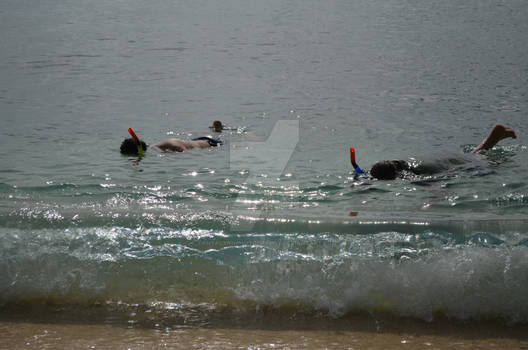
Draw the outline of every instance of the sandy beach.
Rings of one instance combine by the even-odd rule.
[[[231,318],[211,319],[207,326],[197,327],[178,319],[155,314],[128,313],[109,313],[102,307],[65,310],[38,307],[31,310],[21,310],[0,314],[0,349],[528,349],[528,325],[509,326],[496,321],[462,322],[443,320],[428,322],[406,318],[396,318],[382,315],[370,316],[362,314],[352,315],[339,319],[315,319],[278,316],[271,313],[264,317],[240,319]]]
[[[489,333],[485,330],[465,332],[439,332],[407,333],[351,331],[279,330],[229,329],[185,329],[173,330],[143,329],[98,325],[54,324],[18,322],[0,322],[1,349],[340,349],[528,349],[528,337],[519,331],[507,331],[500,335],[496,332]]]

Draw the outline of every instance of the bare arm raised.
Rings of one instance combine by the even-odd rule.
[[[511,138],[515,139],[516,137],[515,131],[511,128],[500,124],[496,124],[493,128],[489,135],[471,152],[475,153],[481,150],[486,150],[491,148],[495,145],[500,141],[505,138],[511,137]]]

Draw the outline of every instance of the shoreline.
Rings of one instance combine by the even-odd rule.
[[[169,330],[118,327],[106,325],[64,324],[13,322],[0,321],[0,331],[2,335],[2,349],[32,349],[53,348],[86,349],[159,349],[163,348],[180,349],[231,349],[235,348],[254,349],[383,349],[391,348],[420,349],[527,349],[528,339],[524,337],[490,335],[483,329],[478,337],[469,336],[462,330],[456,334],[452,333],[440,335],[405,332],[379,332],[334,330],[278,330],[211,328],[186,328]]]
[[[262,312],[254,317],[237,318],[234,313],[209,318],[204,314],[187,315],[187,319],[167,313],[134,311],[129,308],[116,312],[103,307],[56,308],[38,305],[34,308],[0,309],[0,333],[2,337],[2,349],[80,348],[99,349],[156,349],[161,348],[194,349],[230,349],[234,348],[257,349],[348,349],[381,349],[405,347],[405,349],[493,349],[497,348],[514,349],[528,349],[528,324],[508,325],[499,320],[463,322],[445,319],[429,322],[413,319],[361,313],[346,316],[338,319],[302,317],[294,314]],[[203,318],[201,323],[190,319],[194,317]]]

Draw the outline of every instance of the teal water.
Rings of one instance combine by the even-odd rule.
[[[469,322],[492,319],[520,325],[528,322],[528,200],[526,130],[528,59],[528,7],[521,1],[444,1],[436,4],[411,1],[162,1],[155,4],[139,1],[43,1],[38,3],[16,0],[0,4],[0,112],[2,123],[0,131],[0,305],[4,313],[46,305],[78,311],[105,304],[111,316],[122,308],[146,310],[143,315],[193,326],[207,325],[212,319],[249,318],[273,312],[289,318],[346,318],[348,314],[386,314],[434,322],[438,318]],[[172,154],[149,150],[142,159],[119,155],[119,145],[130,126],[151,145],[169,137],[189,138],[212,134],[208,127],[215,118],[235,128],[216,136],[225,141],[222,147]],[[400,179],[389,182],[356,177],[349,163],[348,147],[355,147],[359,165],[366,169],[380,159],[417,159],[446,165],[446,170],[436,175]],[[497,122],[514,127],[519,138],[506,140],[482,155],[469,154]]]

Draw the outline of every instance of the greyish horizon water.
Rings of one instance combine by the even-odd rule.
[[[196,334],[207,329],[284,329],[397,331],[406,321],[437,329],[467,327],[483,331],[525,329],[528,322],[528,156],[526,139],[528,96],[528,7],[522,0],[421,2],[409,0],[299,1],[148,1],[7,0],[0,3],[0,146],[0,314],[9,347],[23,347],[15,323],[89,324],[125,327],[140,332],[156,329],[159,341],[174,331]],[[450,167],[436,175],[381,181],[356,176],[349,162],[348,148],[355,147],[358,164],[365,170],[382,158],[430,161]],[[130,126],[149,146],[172,136],[187,139],[208,135],[221,138],[223,146],[180,153],[162,153],[150,147],[142,159],[120,155],[119,146]],[[476,155],[470,153],[497,122],[516,130],[518,138],[504,140],[493,149]],[[233,128],[216,135],[208,128],[216,118]],[[34,346],[69,346],[59,338],[27,343]],[[219,347],[229,348],[237,344],[238,334]],[[331,347],[331,336],[315,347]],[[382,339],[376,347],[385,349],[391,340]],[[289,347],[303,347],[291,339]],[[201,346],[188,340],[188,348]]]

